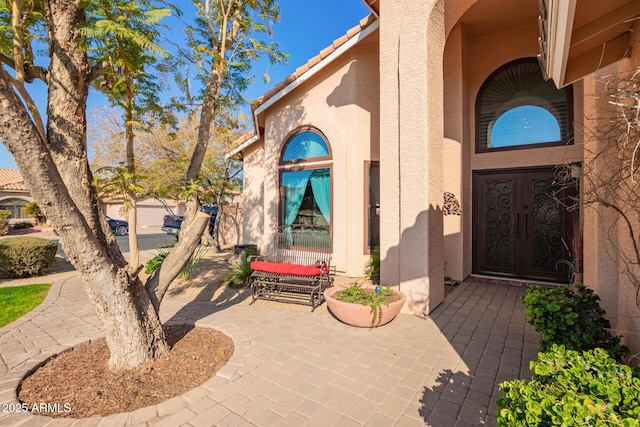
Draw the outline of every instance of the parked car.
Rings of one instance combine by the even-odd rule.
[[[122,220],[118,220],[107,217],[108,221],[110,227],[112,232],[117,236],[123,236],[128,234],[129,227],[128,222]]]
[[[183,220],[184,216],[180,215],[164,215],[161,230],[165,232],[170,235],[174,236],[177,241],[180,230],[181,224]],[[210,215],[209,233],[212,233],[217,215],[218,211],[218,205],[207,204],[202,206],[202,211]]]

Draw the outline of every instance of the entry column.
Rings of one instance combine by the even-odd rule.
[[[440,0],[414,1],[382,0],[380,16],[380,52],[381,112],[380,141],[381,161],[381,283],[398,284],[408,298],[403,310],[424,317],[444,299],[444,242],[442,225],[443,177],[442,147],[443,143],[443,88],[444,2]]]

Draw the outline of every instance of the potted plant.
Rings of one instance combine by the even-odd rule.
[[[324,293],[328,308],[337,319],[349,325],[359,327],[377,327],[388,323],[396,317],[406,300],[406,296],[398,290],[393,290],[389,287],[364,285],[356,283],[348,287],[335,287],[327,288]]]

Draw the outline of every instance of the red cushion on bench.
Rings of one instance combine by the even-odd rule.
[[[321,272],[321,267],[317,266],[307,266],[295,264],[282,263],[265,261],[254,261],[249,265],[253,270],[278,274],[285,274],[301,276],[318,276]],[[322,270],[326,273],[326,266]]]

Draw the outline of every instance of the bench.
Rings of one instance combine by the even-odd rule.
[[[335,272],[335,268],[331,266],[331,228],[322,226],[297,224],[288,226],[279,226],[275,236],[273,250],[269,255],[249,257],[250,264],[253,271],[251,275],[251,292],[253,300],[259,299],[289,303],[308,305],[312,307],[312,311],[324,302],[324,290],[332,285]]]

